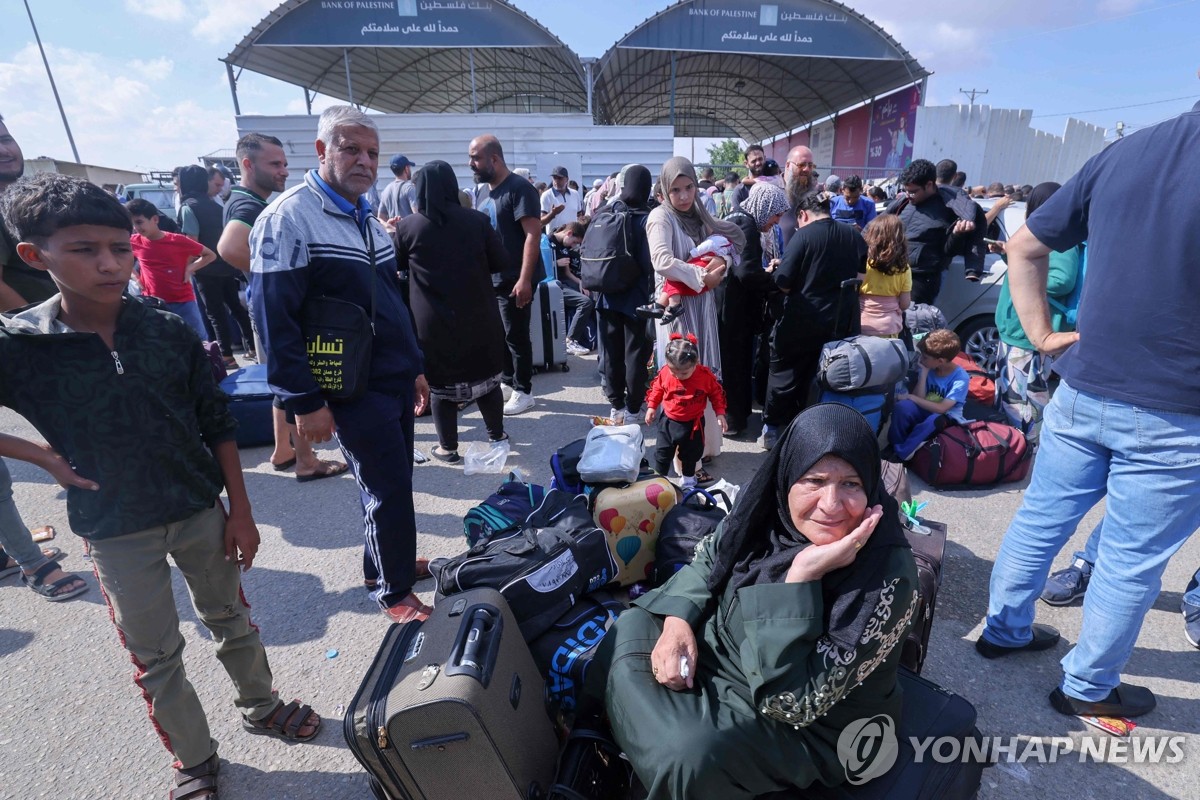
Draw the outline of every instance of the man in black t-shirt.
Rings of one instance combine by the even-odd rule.
[[[6,311],[48,299],[58,291],[48,272],[29,267],[17,254],[15,237],[9,234],[0,220],[0,311]],[[0,195],[23,175],[24,169],[23,153],[0,117]]]
[[[255,222],[267,205],[267,199],[272,193],[284,190],[289,172],[287,158],[281,142],[275,137],[257,133],[249,133],[239,139],[235,151],[241,165],[241,182],[232,190],[224,209],[224,227],[217,247],[219,255],[227,262],[244,273],[249,273],[251,257],[249,238]],[[303,482],[339,475],[348,469],[344,463],[318,459],[308,441],[297,434],[294,421],[289,423],[282,402],[276,399],[273,405],[273,420],[275,447],[270,459],[272,466],[279,472],[294,464],[296,479]],[[255,352],[266,354],[256,342]],[[248,300],[252,308],[255,299],[248,294]]]
[[[510,415],[523,413],[533,407],[532,382],[531,302],[535,285],[545,277],[540,251],[540,195],[529,181],[510,171],[505,161],[502,146],[495,136],[486,134],[473,139],[469,146],[469,164],[477,183],[488,183],[490,197],[481,203],[479,210],[491,216],[508,255],[507,264],[500,274],[493,276],[507,344],[502,381],[506,398],[504,413]]]

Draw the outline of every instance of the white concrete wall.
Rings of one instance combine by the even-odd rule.
[[[372,114],[381,134],[380,189],[393,179],[387,165],[392,156],[400,152],[419,165],[438,158],[452,164],[463,189],[474,183],[466,161],[469,140],[482,133],[494,133],[501,141],[509,167],[534,170],[539,156],[554,153],[578,157],[583,176],[571,175],[585,192],[595,178],[604,178],[629,163],[644,163],[654,175],[673,154],[674,142],[671,126],[596,126],[587,114],[538,115],[516,114]],[[305,170],[317,167],[314,145],[318,117],[303,115],[280,116],[243,116],[235,118],[239,135],[254,131],[276,136],[283,142],[289,158],[289,186],[300,181]],[[549,174],[535,178],[549,182]]]
[[[914,157],[936,162],[945,158],[953,159],[966,174],[971,185],[984,185],[997,181],[1008,184],[1037,184],[1044,181],[1065,182],[1093,155],[1101,151],[1105,145],[1103,128],[1073,119],[1068,120],[1062,137],[1031,128],[1032,111],[1028,110],[995,109],[985,105],[956,105],[936,107],[918,107],[915,131]]]

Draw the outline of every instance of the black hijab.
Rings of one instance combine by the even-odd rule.
[[[618,177],[618,183],[621,187],[619,198],[630,210],[643,211],[647,210],[653,182],[649,169],[639,164],[629,164],[622,169]]]
[[[458,180],[452,168],[446,161],[437,160],[426,163],[413,178],[417,197],[418,211],[438,227],[444,225],[447,219],[447,207],[460,207]]]
[[[873,429],[857,411],[840,404],[826,403],[813,406],[799,414],[738,498],[734,508],[724,522],[708,584],[715,595],[729,584],[734,590],[747,585],[782,582],[798,550],[811,544],[794,526],[788,507],[788,492],[795,483],[827,454],[837,456],[851,465],[862,480],[869,506],[882,505],[884,512],[876,528],[852,564],[822,577],[826,635],[844,650],[856,650],[869,619],[879,601],[892,548],[909,547],[900,523],[898,505],[882,486],[878,442]]]
[[[208,172],[202,165],[185,165],[179,172],[179,191],[181,199],[208,199]]]
[[[1041,205],[1045,202],[1056,192],[1061,188],[1061,184],[1054,182],[1045,182],[1038,185],[1034,188],[1026,199],[1026,220]]]

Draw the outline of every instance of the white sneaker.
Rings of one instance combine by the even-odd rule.
[[[506,403],[512,398],[514,391],[513,387],[507,384],[501,384],[502,398],[505,403]]]
[[[624,409],[614,408],[616,407],[610,409],[608,416],[612,421],[614,425],[626,425],[626,412]]]
[[[533,408],[535,404],[535,401],[531,394],[526,393],[514,390],[511,397],[505,404],[503,409],[504,415],[516,415],[521,414]]]
[[[566,342],[566,349],[569,354],[577,356],[581,356],[591,354],[592,350],[584,346],[573,340],[568,339]]]
[[[627,424],[637,424],[639,425],[644,424],[644,411],[640,413],[631,411],[627,408],[622,411]]]
[[[697,479],[693,476],[691,477],[682,477],[680,483],[681,488],[686,491],[696,487],[697,483]]]

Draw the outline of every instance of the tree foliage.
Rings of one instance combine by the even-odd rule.
[[[744,159],[742,145],[738,140],[728,139],[708,148],[709,164],[728,167],[735,164],[735,171],[744,177],[748,173],[742,165]]]

